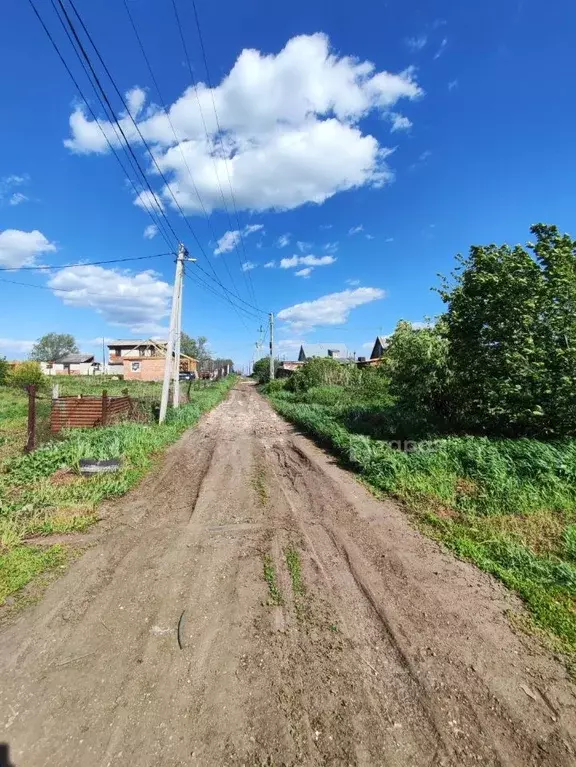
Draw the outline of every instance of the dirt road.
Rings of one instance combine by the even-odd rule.
[[[63,577],[53,583],[42,600],[0,630],[0,742],[8,742],[15,767],[227,765],[572,765],[576,762],[576,693],[560,665],[511,631],[504,611],[520,608],[493,580],[446,554],[413,530],[395,504],[378,502],[322,452],[284,423],[249,384],[243,384],[171,449],[160,467],[124,500],[108,507],[97,540]]]

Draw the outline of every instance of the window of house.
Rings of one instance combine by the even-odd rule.
[[[131,371],[134,372],[140,372],[141,367],[141,363],[139,362],[132,362],[131,365]]]

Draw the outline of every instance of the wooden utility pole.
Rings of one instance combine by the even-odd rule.
[[[184,259],[187,253],[185,246],[180,243],[176,263],[176,269],[173,290],[170,324],[166,353],[162,393],[159,417],[160,424],[165,420],[167,411],[170,386],[170,381],[173,368],[173,358],[177,328],[180,324],[178,317],[181,310],[181,285],[183,278],[183,267]]]
[[[270,380],[274,380],[275,376],[274,365],[274,317],[273,313],[269,313],[269,337],[270,359]]]

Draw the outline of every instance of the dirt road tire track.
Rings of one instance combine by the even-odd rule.
[[[243,384],[169,450],[161,466],[125,499],[106,508],[98,540],[48,591],[42,601],[5,625],[0,632],[0,742],[9,742],[16,767],[66,766],[291,765],[570,765],[576,762],[576,693],[562,666],[529,640],[512,633],[505,612],[522,608],[494,580],[450,556],[412,529],[396,505],[377,501],[329,457],[280,419],[249,384]],[[282,604],[274,604],[263,576],[263,556],[271,560]],[[286,557],[289,549],[299,557],[303,587],[296,591]]]

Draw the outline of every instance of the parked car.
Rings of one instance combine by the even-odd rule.
[[[196,380],[196,376],[195,372],[180,372],[179,375],[179,380],[184,381]]]

